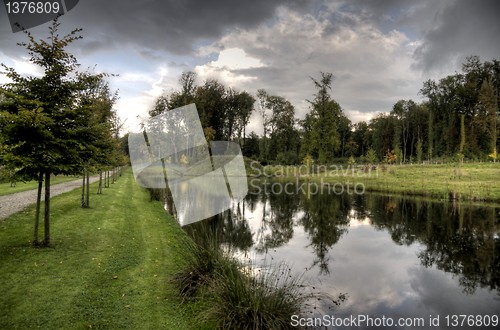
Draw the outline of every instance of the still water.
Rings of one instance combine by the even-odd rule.
[[[325,299],[320,300],[312,307],[311,314],[318,316],[327,314],[340,318],[358,317],[362,315],[391,318],[395,320],[419,318],[425,321],[422,328],[445,328],[452,315],[500,315],[500,208],[481,206],[468,206],[455,202],[428,201],[400,196],[386,196],[374,194],[347,194],[313,193],[299,189],[294,193],[259,188],[249,192],[245,200],[232,206],[231,210],[216,218],[210,220],[224,239],[241,256],[252,259],[255,265],[286,262],[313,289],[335,297],[344,294],[346,299],[338,306]],[[414,326],[393,328],[421,328]],[[477,325],[474,329],[485,328]]]

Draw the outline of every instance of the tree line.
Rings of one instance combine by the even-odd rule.
[[[322,164],[326,164],[345,159],[360,159],[370,163],[381,161],[404,163],[420,162],[446,158],[450,159],[497,160],[498,143],[500,79],[500,62],[496,60],[481,62],[479,56],[469,56],[463,65],[462,71],[436,81],[426,80],[419,92],[425,99],[419,103],[411,99],[397,101],[389,111],[379,114],[368,122],[363,121],[354,123],[348,118],[339,103],[332,98],[333,74],[321,72],[320,79],[310,78],[317,91],[309,102],[309,110],[304,119],[296,118],[294,105],[282,96],[274,95],[263,89],[258,90],[255,96],[245,91],[240,91],[227,87],[217,80],[209,79],[200,85],[196,85],[196,75],[192,72],[184,72],[180,78],[181,90],[159,97],[149,114],[153,116],[190,103],[196,103],[207,140],[233,140],[239,143],[245,156],[259,161],[264,164],[298,164],[315,161]],[[260,116],[263,126],[261,136],[253,132],[247,133],[246,129],[253,111]]]
[[[50,181],[52,175],[85,175],[88,193],[88,173],[100,171],[102,180],[102,171],[122,165],[125,161],[119,138],[120,121],[113,107],[118,95],[111,91],[106,79],[109,75],[102,73],[95,73],[90,70],[79,72],[77,59],[65,49],[69,44],[81,38],[80,29],[76,29],[64,36],[59,36],[58,31],[60,25],[56,18],[49,29],[48,39],[36,40],[29,31],[24,31],[29,41],[18,44],[27,50],[30,62],[43,70],[42,76],[24,76],[2,63],[3,73],[11,81],[0,86],[0,171],[11,173],[18,180],[36,180],[38,184],[35,225],[33,241],[34,245],[50,245]],[[39,241],[38,233],[43,183],[44,185],[44,241]],[[87,193],[86,199],[82,199],[82,206],[89,206],[89,198]]]

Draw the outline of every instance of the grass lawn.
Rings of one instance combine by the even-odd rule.
[[[159,202],[150,202],[148,192],[137,186],[129,169],[112,187],[104,190],[104,194],[91,196],[91,209],[79,208],[79,189],[52,199],[51,248],[37,249],[31,247],[34,207],[29,208],[0,222],[0,329],[32,329],[36,328],[53,329],[188,329],[194,313],[187,305],[182,305],[168,278],[183,265],[181,240],[186,235],[173,218],[167,216]]]
[[[30,190],[37,189],[38,185],[38,181],[34,181],[22,182],[21,181],[16,183],[16,186],[12,188],[10,183],[0,183],[0,196]],[[56,176],[51,176],[51,185],[53,185],[70,181],[78,180],[80,178],[75,176],[69,176],[60,175]]]
[[[300,178],[316,182],[333,184],[338,183],[354,185],[358,183],[362,184],[367,191],[375,191],[387,193],[393,193],[428,196],[441,199],[455,198],[465,200],[500,202],[500,163],[464,163],[460,167],[455,164],[417,165],[394,165],[386,166],[385,172],[380,165],[377,170],[364,173],[360,168],[353,171],[345,165],[341,168],[331,168],[319,174],[301,175]],[[290,168],[284,170],[285,175],[284,180],[295,178],[295,173],[300,173]],[[302,173],[306,173],[306,170],[302,169]]]

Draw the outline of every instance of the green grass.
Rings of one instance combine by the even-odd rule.
[[[148,192],[137,186],[129,170],[102,195],[91,196],[91,209],[79,208],[79,190],[61,195],[52,199],[51,248],[37,249],[31,247],[34,207],[13,215],[0,223],[0,329],[89,329],[188,329],[195,313],[187,306],[180,306],[177,292],[168,279],[182,268],[184,261],[182,255],[183,245],[181,241],[186,235],[171,216],[167,216],[159,202],[150,202]]]
[[[389,165],[384,172],[381,165],[374,171],[365,173],[357,169],[353,172],[344,165],[343,169],[329,169],[319,174],[315,172],[310,175],[301,175],[300,178],[314,182],[333,184],[337,183],[354,185],[358,183],[363,185],[367,191],[425,196],[442,199],[456,199],[474,201],[500,202],[500,163],[466,163],[459,166],[455,164],[421,165]],[[290,168],[285,172],[284,180],[295,179],[295,173],[299,173]],[[274,168],[268,169],[266,173],[275,173],[278,169]],[[305,168],[302,173],[306,173]]]
[[[25,182],[19,181],[21,182],[17,182],[15,187],[11,187],[11,183],[0,183],[0,196],[11,194],[28,190],[37,189],[38,185],[38,181],[31,181]],[[77,180],[80,178],[73,176],[67,176],[59,175],[51,177],[51,185]]]
[[[310,296],[303,288],[302,278],[291,273],[291,269],[284,264],[276,265],[248,265],[235,258],[231,251],[221,247],[221,239],[215,231],[211,230],[209,223],[198,223],[186,229],[195,243],[187,244],[186,255],[187,265],[172,277],[172,281],[185,301],[198,311],[195,321],[198,328],[203,329],[291,329],[290,316],[296,314],[302,314],[302,306]]]

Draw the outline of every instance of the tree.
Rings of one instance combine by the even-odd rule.
[[[258,159],[259,155],[260,155],[259,146],[259,136],[253,131],[245,138],[245,142],[242,148],[243,155],[250,158],[254,159]]]
[[[298,149],[299,145],[296,138],[297,134],[295,127],[295,118],[294,116],[295,110],[292,104],[283,97],[271,95],[260,89],[258,95],[261,114],[265,123],[265,138],[269,133],[269,141],[266,140],[268,150],[271,160],[277,160],[281,163],[298,163]]]
[[[353,148],[353,142],[357,145],[351,138],[352,122],[342,113],[339,114],[338,123],[338,127],[341,143],[341,150],[340,155],[341,157],[345,157],[346,153],[347,145],[350,141],[352,141],[350,147],[348,151],[351,156],[354,151]]]
[[[257,96],[259,109],[259,113],[262,119],[263,131],[263,137],[261,140],[260,155],[260,159],[266,162],[269,160],[269,152],[268,133],[270,129],[271,119],[270,110],[266,104],[268,96],[267,92],[263,89],[259,89],[257,92]]]
[[[372,146],[375,151],[377,155],[377,158],[382,159],[386,154],[387,150],[392,150],[394,145],[395,127],[395,122],[394,117],[387,114],[381,113],[370,121],[370,126],[373,132],[372,135]]]
[[[367,152],[365,157],[369,164],[373,164],[377,161],[377,157],[374,149],[373,148],[369,148]]]
[[[239,92],[232,88],[227,89],[225,98],[226,104],[226,119],[223,127],[225,140],[230,140],[236,138],[241,147],[242,143],[242,139],[245,135],[245,129],[248,124],[253,108],[255,100],[250,94],[244,91],[243,92]]]
[[[479,94],[479,103],[478,101],[479,112],[484,113],[484,117],[488,118],[487,123],[488,125],[485,127],[487,131],[485,135],[489,137],[489,151],[492,153],[488,156],[496,162],[497,154],[497,149],[496,145],[497,141],[497,111],[498,107],[497,96],[493,87],[492,79],[488,79],[483,82]]]
[[[450,156],[457,153],[471,157],[484,157],[493,150],[492,126],[496,126],[493,113],[498,113],[498,92],[500,88],[500,63],[496,60],[481,63],[479,56],[469,56],[462,66],[462,72],[442,78],[437,82],[430,80],[425,82],[420,92],[427,100],[424,105],[428,112],[427,146],[429,153],[429,159],[433,156]]]
[[[203,128],[211,127],[215,132],[214,140],[224,140],[228,137],[225,134],[224,125],[227,121],[227,106],[225,98],[226,92],[225,86],[216,80],[211,79],[206,81],[202,86],[197,87],[194,100],[195,101]]]
[[[355,142],[358,147],[357,153],[355,155],[359,157],[360,156],[364,155],[366,150],[369,148],[368,133],[369,128],[367,123],[364,120],[353,125],[354,131],[352,134],[353,141]]]
[[[89,194],[89,177],[91,171],[99,171],[100,175],[98,193],[102,193],[102,171],[106,168],[110,168],[121,165],[120,158],[122,154],[119,148],[118,140],[120,127],[123,125],[113,109],[114,104],[118,98],[117,93],[111,93],[108,83],[105,80],[106,74],[92,74],[88,72],[78,75],[84,85],[84,89],[79,92],[78,110],[81,118],[77,133],[82,140],[82,144],[80,150],[80,155],[83,161],[84,183],[82,189],[82,207],[90,207]]]
[[[396,149],[400,147],[399,144],[402,140],[402,161],[406,162],[407,158],[408,144],[410,141],[410,115],[414,112],[416,107],[416,103],[412,100],[399,100],[393,107],[392,114],[396,117],[397,121],[397,134],[401,136],[395,136],[395,143],[394,148]]]
[[[323,164],[332,161],[334,153],[340,149],[341,143],[341,138],[339,134],[339,119],[342,114],[341,106],[336,101],[332,99],[329,93],[333,77],[332,73],[325,73],[321,72],[321,80],[317,80],[311,77],[312,80],[317,90],[314,100],[309,102],[311,105],[311,114],[308,120],[312,121],[312,130],[309,138],[312,140],[307,142],[312,144],[317,151],[319,162]]]
[[[4,160],[21,175],[39,182],[37,201],[37,216],[35,220],[34,244],[38,244],[38,213],[40,206],[42,177],[45,181],[44,234],[43,246],[50,245],[50,179],[52,174],[72,174],[81,173],[83,161],[80,151],[84,143],[78,134],[83,120],[78,107],[79,102],[78,93],[85,88],[76,71],[78,66],[77,59],[66,50],[67,46],[74,41],[80,39],[80,29],[76,29],[61,38],[58,33],[59,24],[56,18],[49,28],[49,35],[47,39],[37,41],[30,32],[24,31],[28,38],[29,42],[18,44],[27,50],[30,57],[30,62],[42,68],[45,73],[40,77],[24,77],[11,68],[2,64],[6,76],[12,81],[1,86],[3,97],[0,107],[1,111],[1,125],[4,142],[8,149]]]

